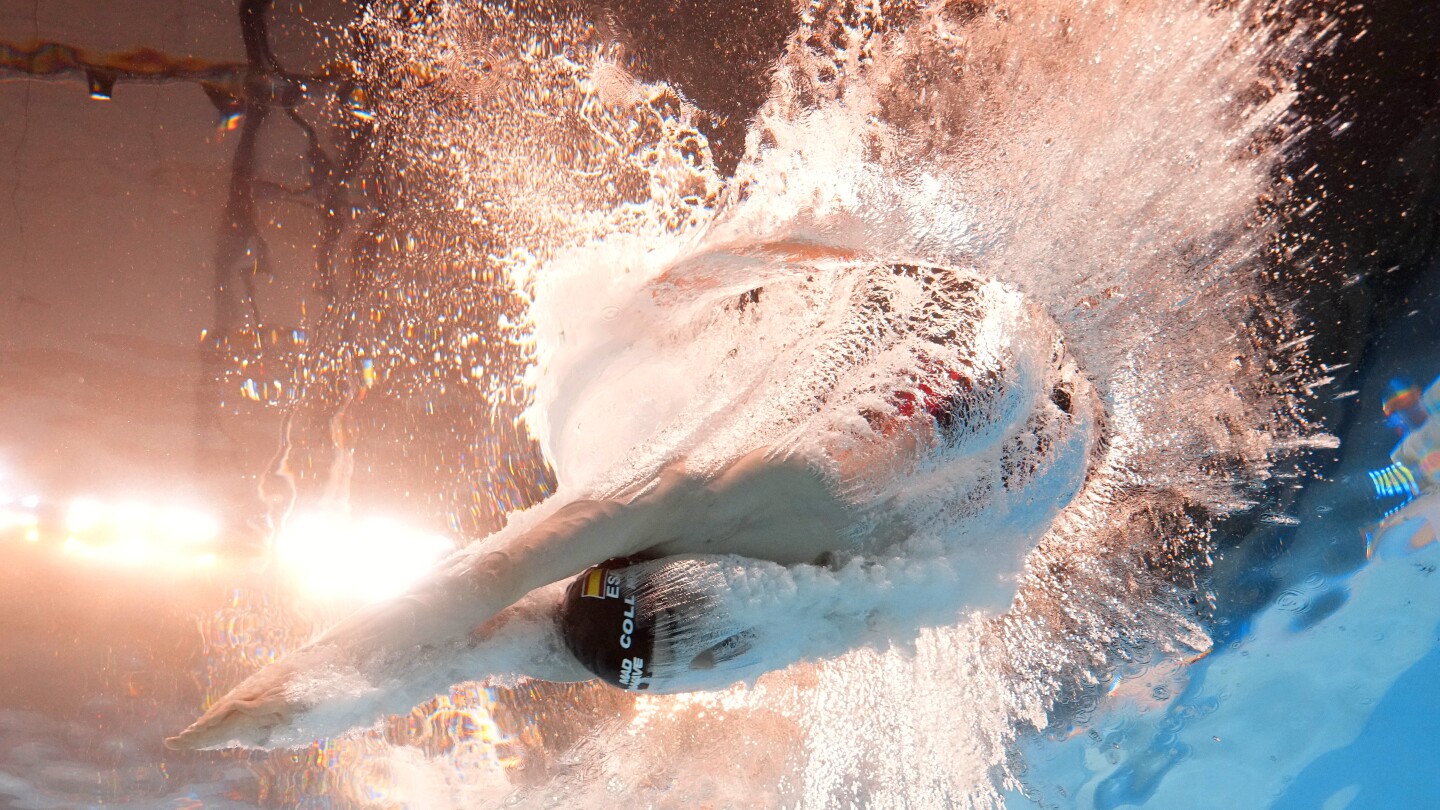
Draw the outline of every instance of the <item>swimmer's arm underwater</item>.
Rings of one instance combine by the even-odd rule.
[[[359,682],[372,684],[391,676],[413,658],[459,653],[506,620],[492,622],[507,609],[533,625],[546,607],[544,591],[526,600],[528,594],[606,560],[633,555],[666,540],[666,517],[689,513],[690,494],[703,488],[681,472],[664,473],[644,494],[628,501],[578,501],[567,504],[534,525],[510,527],[444,560],[435,572],[399,597],[358,610],[308,644],[245,679],[180,734],[166,741],[169,748],[200,749],[236,742],[245,745],[268,745],[273,732],[291,726],[298,715]],[[467,677],[482,677],[490,673],[474,672]]]

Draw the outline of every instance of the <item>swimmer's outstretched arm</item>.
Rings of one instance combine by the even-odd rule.
[[[198,749],[236,742],[246,745],[266,745],[274,733],[292,725],[296,717],[331,697],[341,697],[358,682],[374,684],[395,677],[415,659],[458,656],[491,628],[495,618],[534,590],[574,575],[607,559],[632,555],[666,541],[676,515],[688,513],[692,494],[702,488],[681,472],[664,473],[647,492],[628,501],[578,501],[567,504],[534,525],[510,527],[444,560],[431,575],[397,598],[360,609],[297,651],[257,672],[229,692],[182,733],[166,741],[171,748]],[[464,677],[482,677],[491,673],[472,672]]]
[[[783,563],[806,562],[833,546],[845,512],[806,463],[775,456],[762,447],[703,480],[674,464],[639,493],[626,499],[573,501],[531,524],[523,517],[500,532],[447,558],[426,578],[400,597],[358,610],[308,644],[247,678],[167,744],[172,748],[195,749],[237,744],[263,747],[274,740],[294,744],[319,724],[301,721],[312,709],[351,705],[376,685],[413,681],[409,692],[497,674],[473,655],[500,632],[536,648],[521,665],[540,668],[519,674],[574,679],[574,660],[554,643],[553,626],[542,619],[559,604],[560,587],[548,587],[609,559],[639,554],[734,553]],[[375,716],[363,717],[357,708],[350,725],[368,725],[384,711],[402,711],[406,708],[366,706]]]

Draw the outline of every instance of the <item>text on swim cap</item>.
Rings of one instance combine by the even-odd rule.
[[[635,629],[634,621],[635,611],[635,601],[634,597],[626,597],[624,601],[627,607],[623,615],[622,628],[622,633],[620,637],[620,646],[625,649],[630,649],[632,642],[632,635]]]
[[[622,660],[619,678],[620,685],[627,689],[645,689],[649,685],[641,682],[644,676],[644,659],[637,657],[633,657]]]

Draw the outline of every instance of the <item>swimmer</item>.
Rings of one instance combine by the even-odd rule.
[[[515,517],[504,529],[443,561],[428,577],[394,600],[363,608],[300,649],[246,679],[166,745],[178,749],[299,744],[334,731],[308,718],[326,706],[359,700],[372,685],[409,678],[422,664],[447,684],[487,676],[456,663],[478,644],[517,639],[524,676],[563,681],[599,677],[620,688],[659,693],[718,687],[759,674],[767,662],[746,658],[751,629],[728,620],[725,572],[738,566],[833,566],[904,545],[928,513],[958,522],[1040,499],[1045,523],[1081,488],[1100,449],[1102,410],[1097,392],[1065,352],[1049,317],[1021,306],[1018,293],[952,270],[912,265],[852,263],[842,289],[851,309],[833,305],[835,340],[804,343],[779,353],[775,368],[794,379],[797,369],[830,364],[829,388],[805,400],[809,420],[784,429],[822,438],[800,450],[780,429],[755,431],[755,445],[719,466],[674,457],[655,467],[631,461],[608,488],[593,488],[568,502],[557,497]],[[991,569],[1015,568],[1030,546],[986,537],[971,541],[976,604],[1007,605],[1015,586]],[[948,457],[957,472],[926,488],[907,484],[916,469]],[[917,329],[932,329],[947,340],[913,341]],[[436,682],[414,684],[411,697],[422,701]],[[817,273],[771,282],[815,285]],[[931,504],[930,512],[915,507],[896,518],[897,504]],[[374,722],[379,715],[345,720],[346,727]],[[906,295],[879,297],[898,285]],[[637,478],[633,470],[659,469]]]
[[[1384,404],[1384,413],[1401,437],[1391,454],[1392,462],[1406,469],[1427,488],[1440,484],[1440,417],[1440,378],[1436,378],[1423,393],[1412,383],[1402,378],[1390,381]]]

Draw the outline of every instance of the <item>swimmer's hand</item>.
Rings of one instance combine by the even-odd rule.
[[[172,750],[196,750],[237,746],[250,747],[264,747],[270,745],[273,732],[289,725],[295,716],[309,706],[292,686],[300,671],[307,667],[307,651],[299,651],[278,662],[268,666],[251,676],[219,700],[197,720],[179,734],[165,740],[166,747]]]
[[[334,731],[308,715],[321,705],[341,714],[375,687],[428,663],[452,658],[472,642],[473,631],[508,606],[486,595],[480,581],[451,577],[440,572],[399,598],[362,608],[302,648],[251,675],[223,697],[190,726],[165,742],[170,749],[187,750],[234,746],[255,747],[302,745]]]

